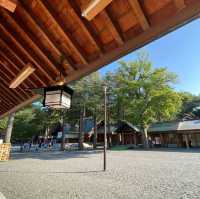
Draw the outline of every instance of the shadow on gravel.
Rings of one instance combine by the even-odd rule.
[[[43,152],[36,152],[18,153],[12,153],[11,156],[11,160],[28,159],[33,159],[50,160],[59,160],[66,159],[79,158],[79,159],[83,158],[85,159],[90,158],[91,155],[96,154],[102,153],[102,151],[96,150],[94,151],[67,151],[61,152],[61,151]]]
[[[181,149],[175,148],[153,148],[153,149],[151,148],[149,149],[130,149],[127,151],[139,151],[154,152],[170,152],[185,153],[200,153],[200,148],[187,149],[181,148],[183,149],[179,148]]]

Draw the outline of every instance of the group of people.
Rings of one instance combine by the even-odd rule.
[[[47,151],[52,150],[53,146],[56,144],[56,140],[52,140],[54,139],[50,140],[40,140],[37,144],[33,144],[31,141],[23,143],[21,146],[21,147],[20,151],[23,152],[31,152],[31,151],[33,152],[44,151],[42,150]]]

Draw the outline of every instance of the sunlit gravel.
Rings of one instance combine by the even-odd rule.
[[[8,199],[74,199],[200,199],[200,151],[190,151],[184,150],[174,151],[170,150],[166,151],[138,151],[130,150],[128,151],[108,151],[107,171],[103,173],[103,157],[102,152],[98,151],[94,152],[90,151],[84,152],[46,152],[40,153],[12,154],[12,160],[6,162],[0,162],[0,192]]]

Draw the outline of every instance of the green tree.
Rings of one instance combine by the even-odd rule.
[[[136,61],[130,62],[119,61],[120,66],[116,74],[116,79],[118,87],[117,86],[115,90],[119,102],[124,109],[124,118],[134,123],[135,124],[139,124],[143,132],[144,142],[145,145],[148,146],[148,140],[147,133],[149,125],[153,122],[157,121],[161,121],[173,119],[176,115],[180,108],[181,104],[181,99],[179,94],[173,90],[172,86],[176,81],[176,75],[170,72],[165,68],[153,68],[152,64],[149,60],[147,54],[140,53]]]
[[[37,124],[32,123],[33,115],[33,111],[31,107],[32,106],[29,106],[16,113],[15,117],[13,130],[12,135],[12,141],[17,140],[15,139],[25,140],[23,139],[28,139],[33,138],[31,137],[37,133],[37,126],[38,128]]]
[[[79,149],[83,149],[84,134],[83,129],[83,123],[84,117],[91,116],[93,116],[94,120],[94,129],[96,129],[96,122],[102,115],[103,114],[99,114],[101,110],[102,96],[103,91],[102,90],[102,81],[99,73],[95,72],[88,76],[87,76],[76,82],[72,85],[75,92],[74,93],[73,99],[72,108],[70,112],[72,116],[76,116],[74,119],[76,118],[76,122],[77,121],[77,113],[79,113],[79,126],[80,134]],[[95,135],[94,137],[94,149],[96,145],[96,137]],[[95,130],[95,134],[96,136],[96,131]]]
[[[189,120],[194,119],[199,119],[200,117],[200,96],[196,96],[191,94],[191,93],[186,92],[182,92],[178,94],[180,95],[182,102],[182,107],[180,112],[177,117],[179,119]]]
[[[0,131],[5,131],[7,127],[8,118],[6,116],[4,119],[3,117],[0,121]]]

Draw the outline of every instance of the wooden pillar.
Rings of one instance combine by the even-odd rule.
[[[118,141],[120,145],[122,141],[122,137],[120,132],[118,135]]]
[[[164,147],[164,141],[163,134],[160,134],[160,137],[161,147]]]
[[[138,135],[134,134],[134,145],[137,145],[137,136]]]
[[[124,145],[124,133],[120,134],[122,135],[122,145]]]
[[[198,141],[197,137],[198,135],[194,133],[192,136],[192,142],[194,143],[194,147],[198,147]]]
[[[8,124],[5,137],[5,143],[10,143],[12,132],[14,121],[15,113],[11,113],[9,116],[8,120]]]
[[[112,134],[109,134],[108,138],[109,146],[110,147],[112,147]]]
[[[180,146],[180,135],[176,134],[176,140],[177,148],[181,147]]]

